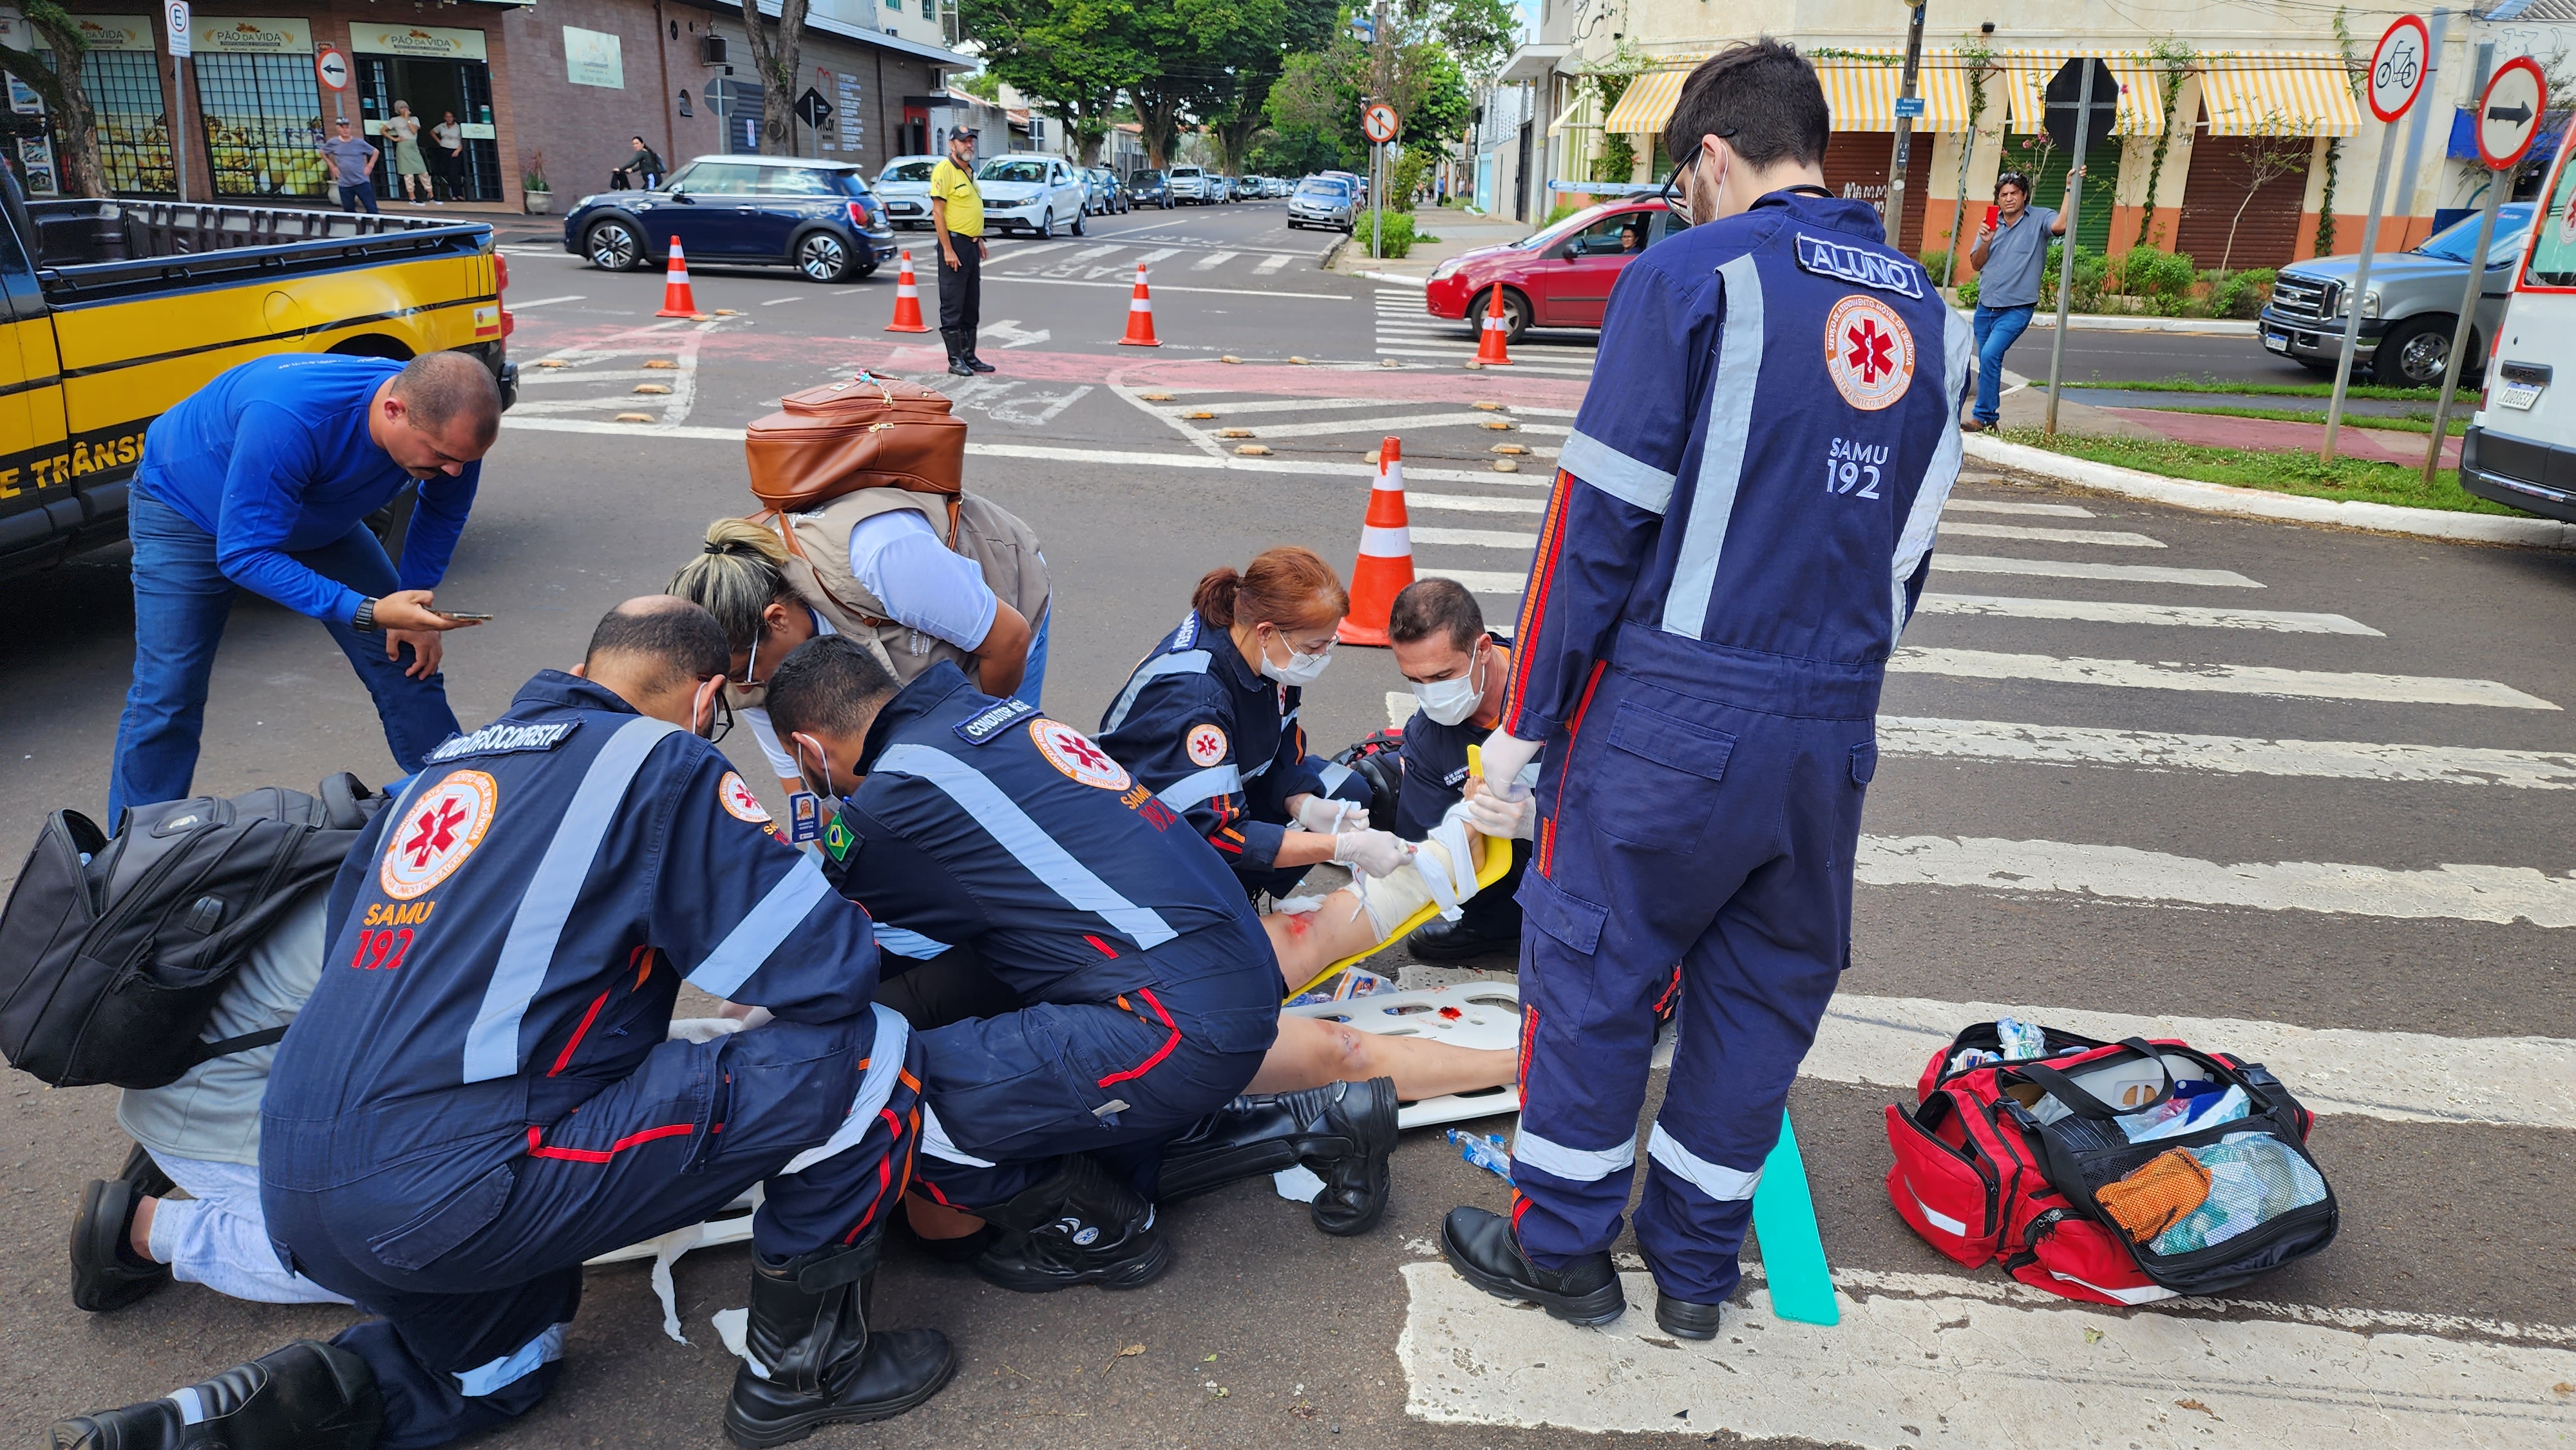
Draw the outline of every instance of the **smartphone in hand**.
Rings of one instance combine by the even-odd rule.
[[[486,622],[495,618],[494,614],[468,612],[435,608],[430,611],[444,618],[460,622]]]

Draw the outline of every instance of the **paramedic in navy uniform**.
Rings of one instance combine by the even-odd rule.
[[[1609,1255],[1629,1194],[1657,1000],[1682,964],[1681,1044],[1645,1151],[1651,1162],[1636,1224],[1665,1333],[1706,1340],[1733,1289],[1754,1186],[1780,1131],[1787,1091],[1848,957],[1853,866],[1882,672],[1927,574],[1934,529],[1960,463],[1955,417],[1969,376],[1970,330],[1884,237],[1871,205],[1830,195],[1819,167],[1832,123],[1813,68],[1790,47],[1767,39],[1721,51],[1689,76],[1666,133],[1693,225],[1628,265],[1608,304],[1597,377],[1564,448],[1522,607],[1500,728],[1482,748],[1487,789],[1469,807],[1511,820],[1501,788],[1538,757],[1534,859],[1522,885],[1523,1094],[1510,1218],[1461,1207],[1443,1225],[1446,1257],[1478,1286],[1578,1323],[1607,1323],[1625,1307]]]

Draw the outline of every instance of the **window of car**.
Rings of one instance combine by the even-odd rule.
[[[1163,173],[1153,169],[1141,169],[1133,173],[1131,180],[1134,185],[1150,185],[1163,180]]]
[[[1171,169],[1169,174],[1173,179],[1192,178],[1197,178],[1203,175],[1201,168],[1193,166],[1176,166]]]
[[[1028,159],[997,158],[984,163],[977,173],[977,179],[1010,182],[1045,183],[1049,170],[1045,162]]]
[[[1591,257],[1620,255],[1644,250],[1649,241],[1650,214],[1643,210],[1625,210],[1601,218],[1566,240],[1558,255],[1569,257]]]
[[[1326,178],[1307,178],[1298,184],[1295,195],[1301,197],[1338,199],[1349,195],[1348,184],[1337,180]]]
[[[840,197],[852,194],[844,187],[843,172],[805,167],[767,167],[762,190],[768,194],[813,197]]]
[[[889,182],[924,183],[929,181],[936,162],[928,160],[918,160],[891,164],[881,171],[878,181],[881,185]]]
[[[673,190],[683,190],[693,195],[754,195],[762,189],[762,172],[769,169],[749,164],[724,162],[695,162],[673,182]]]
[[[2534,212],[2532,203],[2508,203],[2500,207],[2487,265],[2502,265],[2515,259]],[[2482,219],[2474,213],[2431,237],[2413,250],[2415,254],[2465,263],[2473,253]]]

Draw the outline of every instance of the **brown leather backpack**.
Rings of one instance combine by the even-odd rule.
[[[951,416],[951,399],[934,390],[864,372],[852,379],[785,395],[780,411],[753,422],[746,432],[746,452],[752,493],[767,508],[802,513],[857,489],[886,486],[953,497],[961,492],[966,423]]]

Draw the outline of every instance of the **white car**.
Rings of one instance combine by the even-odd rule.
[[[1201,205],[1210,203],[1214,196],[1213,185],[1205,171],[1199,166],[1177,165],[1169,168],[1166,174],[1170,198],[1177,204]]]
[[[1065,158],[1029,153],[1010,153],[981,162],[976,177],[988,231],[1021,230],[1041,238],[1052,236],[1059,224],[1075,236],[1085,235],[1087,183]]]
[[[899,227],[927,227],[930,221],[929,184],[932,170],[942,158],[931,155],[908,155],[892,158],[879,172],[873,188],[879,199],[885,203],[892,225]]]

